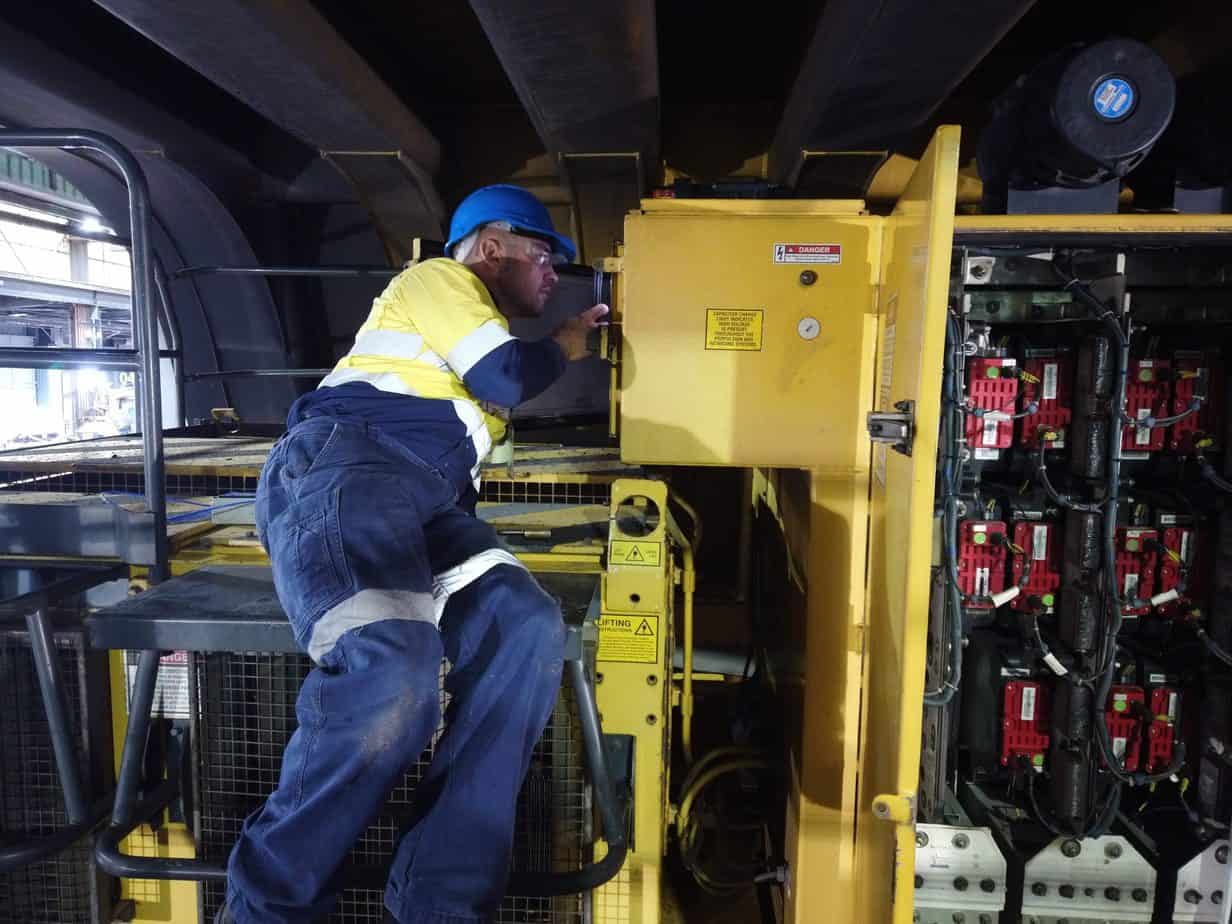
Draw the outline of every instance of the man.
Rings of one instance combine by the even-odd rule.
[[[229,860],[227,903],[217,920],[242,924],[301,924],[326,916],[336,901],[342,860],[438,727],[442,657],[453,665],[445,684],[452,697],[446,731],[416,795],[415,822],[398,846],[385,897],[386,908],[400,924],[460,924],[490,918],[503,896],[511,854],[516,800],[534,745],[548,720],[559,689],[565,629],[557,605],[474,512],[481,463],[505,431],[505,411],[546,389],[571,361],[587,357],[586,336],[608,310],[598,304],[537,343],[511,337],[506,319],[540,316],[558,280],[552,264],[574,259],[575,246],[555,230],[545,209],[531,194],[512,186],[491,186],[469,195],[453,215],[446,258],[424,262],[404,271],[377,297],[352,349],[314,391],[291,407],[287,434],[273,449],[260,478],[256,506],[257,528],[272,562],[276,590],[301,646],[316,663],[297,699],[298,728],[286,747],[278,788],[246,822]]]

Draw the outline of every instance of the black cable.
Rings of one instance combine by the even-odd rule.
[[[1103,506],[1098,503],[1085,503],[1079,502],[1068,496],[1060,494],[1053,485],[1048,475],[1046,465],[1046,441],[1040,436],[1036,454],[1036,475],[1038,480],[1051,500],[1059,506],[1080,512],[1099,513],[1103,511]]]
[[[1207,459],[1203,453],[1199,452],[1194,455],[1203,478],[1219,490],[1226,493],[1232,493],[1232,483],[1219,476],[1214,468]]]
[[[1196,634],[1208,651],[1211,654],[1226,665],[1232,667],[1232,654],[1230,654],[1212,638],[1209,635],[1203,628],[1199,627],[1196,630]]]

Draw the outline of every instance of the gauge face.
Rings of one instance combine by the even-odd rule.
[[[820,334],[820,326],[819,321],[815,318],[810,316],[806,316],[799,321],[797,327],[798,334],[802,339],[809,340],[815,339]]]

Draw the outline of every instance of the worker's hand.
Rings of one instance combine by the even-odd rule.
[[[602,320],[610,312],[607,304],[597,304],[581,314],[567,320],[553,332],[552,337],[560,347],[567,361],[577,361],[592,355],[592,351],[587,348],[587,340],[590,331],[602,325]]]

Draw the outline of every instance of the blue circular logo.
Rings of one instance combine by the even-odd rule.
[[[1092,106],[1099,117],[1107,121],[1117,121],[1126,117],[1132,110],[1135,97],[1134,87],[1127,79],[1120,77],[1109,77],[1100,82],[1095,88],[1092,98]]]

